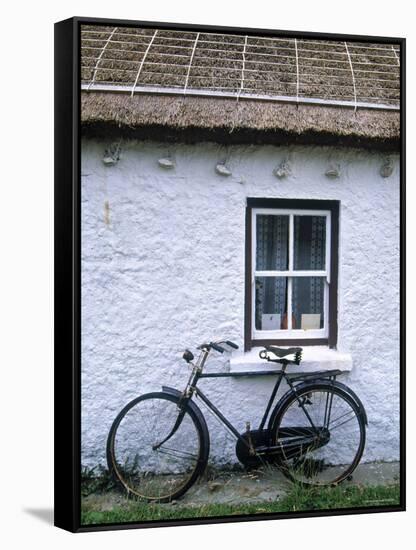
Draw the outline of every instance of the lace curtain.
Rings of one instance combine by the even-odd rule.
[[[288,248],[289,216],[265,215],[257,215],[256,220],[257,241],[256,270],[288,270]],[[321,270],[325,268],[325,235],[326,219],[322,216],[294,216],[294,270]],[[294,277],[292,288],[292,328],[301,328],[301,317],[303,313],[321,314],[321,326],[322,324],[324,281],[319,277]],[[281,323],[283,323],[287,308],[287,277],[256,277],[256,311],[255,322],[257,330],[262,328],[262,315],[269,313],[281,314]]]
[[[288,243],[289,221],[288,216],[283,216],[257,215],[257,251],[256,264],[258,270],[286,270],[288,267]],[[273,277],[262,277],[256,279],[256,327],[261,330],[262,320],[262,315],[268,313],[279,313],[282,319],[286,311],[287,297],[287,279],[282,277],[277,278]]]
[[[317,270],[321,270],[325,269],[325,235],[326,219],[322,216],[294,216],[294,269]],[[296,328],[301,328],[301,313],[321,314],[321,324],[322,324],[324,283],[323,278],[319,277],[294,278],[292,304],[292,309],[296,322]]]

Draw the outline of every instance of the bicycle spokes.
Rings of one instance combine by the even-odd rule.
[[[198,459],[198,457],[194,454],[184,451],[177,449],[169,448],[165,446],[161,447],[158,447],[156,450],[157,452],[171,456],[180,459],[190,460],[193,461]]]
[[[188,412],[181,411],[179,422],[177,403],[160,394],[149,394],[149,397],[145,396],[127,410],[116,424],[110,442],[111,458],[113,469],[121,482],[129,492],[149,500],[166,501],[183,491],[200,467],[200,456],[201,452],[199,427]]]
[[[279,423],[274,436],[275,445],[281,448],[279,458],[283,470],[290,477],[303,483],[314,484],[327,484],[336,483],[345,478],[355,467],[362,453],[364,442],[364,432],[362,422],[355,403],[341,391],[335,388],[322,386],[308,391],[304,390],[304,395],[297,395],[289,398],[281,414]]]

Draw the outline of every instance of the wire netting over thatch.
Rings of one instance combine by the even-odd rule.
[[[105,123],[128,128],[143,128],[200,129],[230,132],[237,130],[280,132],[293,135],[333,135],[374,140],[398,140],[400,132],[400,45],[252,36],[159,29],[82,25],[81,34],[82,122],[87,126]]]
[[[138,28],[85,26],[81,30],[82,48],[82,82],[87,89],[109,86],[134,92],[155,87],[169,89],[180,93],[209,92],[239,96],[287,97],[302,101],[308,99],[342,101],[356,103],[398,106],[400,94],[400,45],[377,44],[284,38],[271,38],[240,35]]]

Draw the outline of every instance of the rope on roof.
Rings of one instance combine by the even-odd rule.
[[[135,81],[131,92],[131,96],[133,96],[140,74],[144,64],[146,58],[153,42],[156,37],[158,30],[155,30],[155,31],[148,45],[141,62]]]
[[[355,77],[352,63],[351,58],[349,51],[348,46],[346,42],[344,42],[351,70],[352,80],[354,95],[354,113],[357,109],[357,97],[356,88]]]
[[[394,53],[395,57],[397,61],[398,66],[400,67],[400,60],[395,49],[393,45],[391,47]]]
[[[200,33],[198,33],[196,37],[191,55],[190,60],[188,67],[186,79],[184,89],[184,94],[186,94],[190,73],[191,68],[195,52],[196,48],[200,35]]]
[[[243,52],[242,51],[243,62],[241,74],[241,82],[239,90],[237,94],[237,103],[239,100],[240,95],[243,90],[244,86],[244,75],[246,59],[246,53],[248,36],[246,34],[245,38]]]
[[[135,29],[133,33],[114,27],[95,27],[93,31],[81,28],[81,78],[83,90],[91,91],[120,91],[133,96],[138,93],[160,93],[231,97],[241,100],[248,99],[281,101],[301,104],[306,102],[339,105],[358,109],[362,107],[399,109],[400,79],[400,47],[396,44],[373,44],[288,38],[262,37],[248,35],[187,32],[162,29]]]
[[[296,98],[297,104],[299,101],[299,81],[300,83],[299,74],[299,59],[298,54],[297,39],[295,38],[295,44],[296,64],[296,73],[297,71],[296,78]]]
[[[105,51],[115,32],[117,31],[117,27],[116,26],[110,34],[99,55],[95,66],[93,76],[89,86],[88,89],[94,84],[96,77],[99,65]]]

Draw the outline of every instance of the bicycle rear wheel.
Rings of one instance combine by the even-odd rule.
[[[354,470],[360,461],[365,445],[365,422],[355,401],[343,390],[331,384],[317,383],[297,390],[297,395],[290,393],[279,406],[279,411],[272,430],[272,440],[274,445],[280,446],[279,461],[282,472],[293,481],[306,485],[334,485],[348,477]]]
[[[209,447],[206,431],[192,408],[186,406],[182,420],[176,430],[172,433],[180,413],[178,397],[162,392],[155,392],[138,397],[125,406],[115,419],[109,433],[107,444],[107,460],[110,471],[127,491],[140,498],[156,502],[168,502],[184,494],[203,471],[207,462]]]

